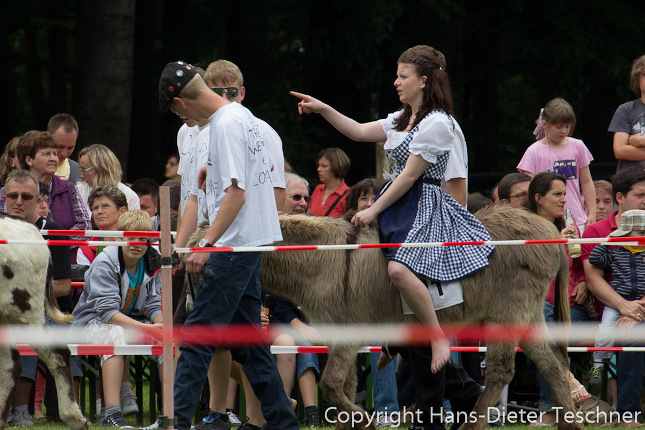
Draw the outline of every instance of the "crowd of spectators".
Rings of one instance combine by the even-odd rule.
[[[577,119],[572,106],[562,98],[551,99],[540,111],[534,135],[515,171],[502,177],[488,197],[482,189],[468,194],[467,152],[464,136],[451,114],[451,100],[446,99],[438,112],[422,97],[428,75],[448,88],[443,55],[429,47],[415,47],[402,54],[395,84],[405,108],[383,120],[359,125],[313,97],[297,93],[301,113],[319,113],[345,135],[355,140],[385,140],[392,168],[386,186],[377,178],[367,178],[352,186],[344,182],[352,163],[342,148],[325,148],[317,155],[315,168],[320,183],[311,190],[308,181],[290,170],[282,155],[282,142],[273,129],[240,105],[246,94],[240,69],[224,59],[212,63],[206,71],[178,62],[169,65],[182,85],[191,84],[196,95],[207,89],[208,97],[163,97],[166,90],[160,89],[161,108],[173,110],[184,123],[177,136],[178,154],[169,156],[164,175],[171,190],[171,211],[178,246],[183,246],[202,221],[218,226],[237,191],[248,185],[235,170],[236,162],[221,144],[228,138],[212,125],[227,115],[249,121],[256,147],[266,146],[269,156],[259,161],[249,158],[271,193],[271,203],[260,197],[259,207],[275,209],[275,214],[344,217],[360,227],[377,218],[383,225],[395,222],[388,207],[411,211],[398,186],[406,181],[418,194],[410,219],[426,211],[438,216],[427,224],[441,229],[440,240],[457,231],[479,236],[478,222],[471,214],[491,204],[506,204],[524,208],[553,222],[563,237],[645,236],[645,55],[634,61],[630,83],[638,98],[619,107],[609,125],[619,169],[610,181],[592,179],[592,155],[582,141],[572,137]],[[30,131],[9,141],[0,160],[0,210],[35,224],[40,229],[145,231],[159,229],[159,184],[150,178],[139,178],[130,185],[123,183],[121,164],[109,147],[97,144],[86,146],[72,159],[80,127],[69,113],[52,116],[45,131]],[[54,288],[61,309],[75,315],[75,324],[96,333],[97,342],[125,343],[122,327],[161,323],[160,278],[148,262],[158,251],[149,246],[106,246],[52,247]],[[237,426],[252,430],[264,425],[269,401],[290,421],[293,390],[298,385],[307,426],[320,426],[315,387],[325,360],[316,354],[280,354],[275,359],[275,375],[279,375],[281,394],[254,391],[259,384],[275,384],[276,376],[248,374],[247,357],[217,347],[211,355],[186,347],[177,365],[180,374],[186,375],[187,360],[208,360],[200,364],[208,369],[209,403],[198,430]],[[597,346],[614,346],[611,328],[617,325],[629,328],[645,320],[645,291],[642,286],[641,247],[582,245],[582,256],[570,254],[569,296],[572,321],[599,321]],[[608,399],[620,414],[633,414],[623,424],[637,427],[645,361],[645,352],[609,353],[595,353],[591,373],[580,381],[570,373],[570,387],[575,403],[590,397],[585,387],[599,384],[603,367],[613,360],[618,369],[616,393]],[[424,365],[439,373],[448,360],[447,338],[427,349],[408,348],[391,364],[392,356],[372,354],[374,409],[381,413],[378,425],[390,426],[386,413],[400,410],[395,367],[412,366],[413,379]],[[97,401],[102,425],[131,429],[123,417],[139,411],[130,385],[129,357],[101,356],[102,377]],[[415,290],[427,288],[412,275],[424,270],[428,279],[453,280],[481,269],[480,259],[486,260],[490,250],[481,250],[481,255],[468,255],[473,267],[462,273],[450,266],[442,273],[414,266],[407,254],[387,255],[391,275],[411,311],[422,322],[436,324],[432,302],[422,308],[419,303],[428,299]],[[272,296],[269,301],[270,314],[263,324],[282,324],[291,329],[272,340],[274,345],[311,344],[319,343],[318,335],[298,306],[281,297]],[[37,362],[24,356],[24,367],[13,403],[13,424],[31,426],[40,415],[44,381],[36,375]],[[192,256],[185,265],[176,267],[173,289],[175,324],[195,323],[201,310],[186,315],[185,298],[192,295],[183,274],[213,263],[206,254]],[[547,382],[540,376],[540,417],[534,425],[554,425],[553,403]],[[397,231],[381,231],[382,241],[418,241],[398,234],[416,235],[415,227],[397,225]],[[248,421],[240,421],[234,409],[238,383],[246,390]],[[553,284],[544,302],[545,321],[553,321]],[[216,173],[208,161],[215,148],[223,156]],[[419,403],[438,395],[416,386]],[[190,416],[191,400],[182,399],[178,414]],[[73,364],[76,392],[82,374],[77,358]],[[71,280],[79,275],[86,285],[82,290],[71,289]],[[32,385],[35,389],[35,407],[27,405]],[[569,209],[574,222],[566,226],[564,216]],[[263,354],[252,355],[252,359],[268,364]],[[427,115],[415,118],[410,105]],[[123,240],[99,235],[91,240]],[[178,393],[193,386],[184,381]],[[190,375],[191,383],[199,384],[198,376]],[[259,314],[246,316],[259,323]],[[191,299],[201,307],[199,294]],[[243,230],[232,221],[228,228]],[[443,257],[429,252],[430,260]],[[213,246],[204,238],[200,246]],[[223,184],[230,193],[216,189]],[[237,113],[229,114],[231,102]],[[405,142],[405,153],[397,144]]]

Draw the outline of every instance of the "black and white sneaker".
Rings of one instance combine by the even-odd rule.
[[[232,409],[227,409],[228,420],[232,427],[240,427],[242,423],[242,422]]]
[[[127,430],[134,430],[134,427],[129,424],[125,419],[121,411],[116,411],[109,415],[106,415],[103,420],[103,425],[105,426],[117,428]]]
[[[161,422],[160,424],[161,418],[158,418],[155,422],[148,426],[138,428],[140,429],[138,430],[157,430],[160,428]]]

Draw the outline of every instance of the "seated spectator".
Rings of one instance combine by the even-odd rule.
[[[140,203],[140,209],[148,213],[152,219],[157,216],[158,210],[159,186],[152,178],[141,178],[132,183],[131,188],[139,197]]]
[[[321,427],[321,423],[316,404],[316,379],[320,374],[320,366],[317,353],[300,353],[298,354],[276,354],[276,361],[286,394],[290,397],[294,383],[294,376],[297,381],[305,409],[305,426]],[[273,345],[295,345],[294,337],[302,337],[308,341],[299,344],[310,345],[318,340],[316,330],[309,326],[305,317],[295,304],[280,296],[271,295],[270,318],[271,324],[284,324],[294,330],[293,334],[282,333],[274,339]],[[284,212],[289,215],[302,213],[306,210],[309,199],[309,193],[308,182],[300,176],[291,173],[285,175],[286,185]]]
[[[169,199],[171,227],[171,231],[177,231],[177,226],[179,211],[181,196],[181,182],[177,180],[167,180],[161,186],[169,186]]]
[[[399,406],[397,398],[397,388],[395,367],[395,363],[388,363],[383,369],[377,369],[377,364],[380,354],[379,352],[370,353],[373,388],[373,395],[374,409],[377,414],[377,427],[389,427],[396,423],[391,417],[391,413],[399,411]],[[374,178],[367,178],[352,186],[346,200],[346,205],[347,211],[361,211],[371,207],[374,203],[379,191],[381,184]]]
[[[47,188],[46,184],[39,183],[39,203],[37,204],[36,211],[37,215],[45,219],[47,219],[49,215],[49,198],[47,195]]]
[[[614,208],[613,190],[610,182],[603,180],[595,180],[594,185],[596,192],[596,205],[595,209],[596,213],[596,221],[601,221],[609,217],[609,215],[613,212]]]
[[[19,138],[16,151],[20,167],[33,173],[39,181],[47,185],[47,189],[50,202],[50,218],[64,229],[69,230],[86,230],[91,228],[90,218],[87,210],[75,185],[54,175],[58,164],[57,152],[58,144],[48,132],[36,131],[29,131]],[[0,198],[0,211],[7,211],[4,199]]]
[[[181,176],[178,174],[179,162],[179,155],[173,154],[168,157],[165,167],[164,176],[167,180],[181,180]]]
[[[145,328],[149,324],[162,328],[161,299],[161,276],[148,265],[148,257],[149,253],[158,254],[153,248],[144,246],[109,246],[94,260],[85,277],[85,286],[74,312],[74,327],[85,327],[98,344],[126,345],[123,328]],[[121,382],[124,371],[127,367],[125,357],[121,356],[103,355],[101,359],[102,379],[105,408],[104,426],[129,429],[134,428],[125,421],[120,404],[120,393],[123,388]],[[116,229],[124,231],[152,231],[152,223],[147,213],[138,210],[126,212],[119,219]],[[163,384],[163,356],[153,356],[159,366],[159,376]],[[130,242],[136,239],[126,238]]]
[[[467,207],[468,211],[473,214],[485,207],[489,206],[493,204],[492,200],[482,194],[478,192],[468,194]]]
[[[498,182],[492,187],[491,192],[491,197],[490,197],[494,205],[500,203],[499,194],[498,195],[499,182]]]
[[[19,139],[18,137],[13,137],[5,147],[3,154],[0,157],[0,186],[4,186],[6,179],[7,175],[14,169],[19,166],[19,162],[17,157],[16,150]]]
[[[347,211],[353,210],[357,212],[370,207],[374,204],[381,185],[375,178],[367,178],[352,186],[346,200],[346,207]]]
[[[92,221],[98,230],[116,231],[119,218],[128,210],[128,203],[125,195],[119,188],[106,185],[101,185],[92,190],[88,202],[92,212]],[[79,247],[76,258],[76,264],[89,265],[93,262],[97,255],[105,249],[103,246],[83,246]],[[118,240],[118,238],[111,237],[103,238],[99,237],[90,238],[90,240]]]
[[[572,238],[576,234],[577,225],[566,226],[564,219],[564,210],[567,179],[564,176],[553,172],[543,172],[535,175],[529,185],[528,198],[524,207],[553,223],[561,232],[561,238]],[[568,288],[570,307],[571,321],[578,322],[585,321],[589,319],[585,303],[589,294],[580,257],[574,258],[569,257],[569,279]],[[552,425],[556,423],[557,415],[553,408],[554,403],[550,387],[540,372],[539,376],[540,394],[539,409],[541,413],[534,425]],[[583,385],[569,371],[569,384],[574,402],[578,402],[590,397]],[[555,279],[551,284],[544,303],[544,315],[547,323],[552,323],[554,319],[554,305]]]
[[[287,185],[284,208],[283,210],[285,214],[302,214],[306,212],[310,200],[309,189],[309,184],[307,180],[293,173],[285,173],[285,181]]]
[[[345,200],[346,196],[349,191],[349,187],[345,184],[344,179],[349,170],[351,163],[349,158],[345,152],[338,148],[326,148],[319,152],[316,161],[318,176],[321,184],[316,187],[312,194],[308,212],[315,215],[336,217],[341,216],[346,212],[345,207]]]
[[[498,187],[499,203],[507,203],[516,206],[523,206],[528,196],[528,190],[531,177],[524,173],[511,173],[504,176],[500,181]]]
[[[592,250],[588,260],[590,264],[603,270],[611,270],[612,275],[610,283],[611,287],[626,300],[631,301],[645,297],[645,288],[642,277],[645,269],[645,263],[641,257],[645,247],[632,245],[608,246],[599,244]],[[645,237],[645,210],[625,210],[621,215],[619,228],[610,233],[609,237]],[[622,314],[610,305],[605,305],[595,341],[595,347],[613,347],[615,342],[615,327]],[[600,385],[600,377],[604,364],[604,360],[612,358],[614,352],[606,351],[595,351],[594,356],[594,364],[591,374],[590,383]],[[635,325],[634,321],[629,323],[630,327]]]
[[[140,203],[138,195],[126,185],[121,182],[122,170],[121,165],[115,154],[106,146],[99,144],[95,144],[84,148],[79,152],[79,165],[82,182],[77,186],[84,202],[87,204],[90,193],[96,187],[102,185],[108,185],[114,187],[118,187],[126,196],[129,210],[136,210],[140,209]]]

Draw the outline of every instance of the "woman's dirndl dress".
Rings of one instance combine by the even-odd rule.
[[[445,172],[451,148],[459,138],[454,119],[443,111],[435,110],[429,114],[409,133],[396,131],[391,124],[391,116],[381,122],[388,138],[385,147],[390,167],[390,176],[392,181],[404,168],[410,154],[420,155],[427,161],[431,163],[407,193],[378,216],[380,243],[460,242],[465,241],[487,241],[491,239],[487,231],[479,221],[453,198],[441,190],[440,184]],[[407,267],[418,276],[434,282],[448,282],[460,279],[489,265],[488,258],[495,251],[493,246],[457,246],[394,248],[383,249],[386,259],[399,262]],[[391,182],[387,182],[381,189],[379,196],[385,191]]]

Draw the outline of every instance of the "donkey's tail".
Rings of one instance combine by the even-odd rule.
[[[554,320],[557,322],[570,322],[570,310],[568,289],[569,277],[569,262],[566,249],[563,245],[559,245],[559,250],[558,257],[559,265],[558,272],[555,279],[554,298]],[[565,341],[562,345],[562,352],[566,358],[567,355],[567,346]]]
[[[61,324],[65,324],[69,323],[73,320],[73,316],[64,314],[59,310],[58,304],[53,292],[53,266],[51,260],[50,260],[47,271],[47,276],[45,294],[45,310],[48,316],[55,322]]]

